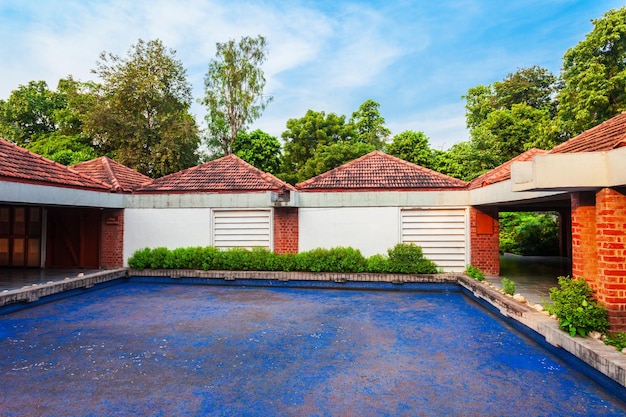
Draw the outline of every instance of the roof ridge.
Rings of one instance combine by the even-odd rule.
[[[407,161],[398,157],[381,152],[381,153],[387,157],[397,161],[408,166],[417,168],[436,175],[446,179],[447,180],[452,180],[457,182],[461,185],[468,185],[469,182],[447,175],[427,167]]]
[[[276,184],[295,191],[295,187],[278,178],[272,174],[264,171],[256,167],[234,154],[229,154],[223,158],[230,157],[238,163],[249,169],[251,169],[255,171],[265,180],[272,183],[276,183]]]
[[[110,190],[111,188],[110,184],[107,184],[100,180],[91,177],[75,170],[68,166],[59,163],[43,156],[21,147],[5,139],[0,138],[4,142],[10,145],[15,148],[19,152],[29,155],[34,158],[42,161],[45,163],[53,165],[57,167],[71,172],[79,176],[84,179],[91,181],[105,187]]]
[[[110,164],[111,160],[106,156],[102,156],[101,159],[102,164],[104,169],[107,176],[111,181],[113,189],[114,190],[116,191],[122,189],[122,187],[115,173],[112,168],[111,163]]]

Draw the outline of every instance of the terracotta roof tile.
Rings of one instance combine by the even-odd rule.
[[[110,191],[111,187],[105,183],[38,155],[0,138],[0,179],[8,181],[24,182],[75,188],[82,188],[100,191]]]
[[[469,187],[470,189],[474,189],[507,180],[511,178],[511,166],[513,162],[519,162],[530,161],[536,155],[544,154],[549,151],[533,148],[514,158],[476,178],[470,182]]]
[[[614,117],[553,148],[550,152],[551,153],[597,152],[602,151],[608,151],[622,146],[626,146],[626,113],[622,113]]]
[[[286,189],[294,190],[292,186],[269,174],[258,169],[234,155],[229,155],[216,160],[159,178],[134,190],[138,193],[163,192],[236,192],[246,191],[280,191]]]
[[[107,157],[104,156],[99,158],[77,164],[71,167],[75,170],[110,185],[114,191],[120,191],[129,192],[135,187],[151,181],[152,179],[134,170]]]
[[[297,189],[305,191],[327,191],[331,190],[340,191],[382,191],[430,189],[465,188],[468,184],[463,181],[386,154],[380,151],[374,151],[355,160],[303,182],[296,185]]]

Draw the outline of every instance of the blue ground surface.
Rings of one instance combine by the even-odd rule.
[[[484,308],[460,291],[419,292],[230,287],[125,283],[0,316],[0,414],[10,416],[148,415],[285,416],[416,416],[423,415],[504,416],[508,415],[549,416],[625,416],[626,404],[618,399],[625,391],[610,392]]]

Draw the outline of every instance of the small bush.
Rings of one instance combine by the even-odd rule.
[[[209,246],[201,249],[198,254],[198,261],[200,269],[205,270],[220,270],[224,269],[223,265],[223,261],[222,254],[220,250],[214,247]]]
[[[152,250],[151,255],[150,264],[150,268],[155,269],[162,269],[167,268],[167,266],[170,262],[169,258],[171,257],[169,249],[163,247],[159,247]]]
[[[609,323],[606,309],[597,303],[593,297],[592,291],[588,284],[583,278],[576,280],[565,277],[559,277],[558,281],[560,289],[555,287],[550,289],[550,296],[554,303],[554,313],[557,315],[561,329],[569,332],[572,337],[576,335],[585,336],[592,331],[604,332],[608,327]]]
[[[388,256],[389,272],[395,273],[418,274],[424,274],[437,273],[437,267],[435,263],[424,257],[423,252],[421,247],[414,244],[401,243],[388,250]]]
[[[389,260],[385,255],[377,254],[372,256],[367,259],[367,266],[366,271],[374,273],[384,273],[389,272]]]
[[[620,351],[626,348],[626,332],[617,332],[619,333],[610,334],[606,335],[604,341],[605,344],[610,345],[615,347]]]
[[[514,295],[516,290],[516,286],[514,282],[505,277],[503,277],[501,281],[502,286],[503,290],[506,294],[513,295]]]
[[[138,270],[142,270],[150,267],[152,256],[152,251],[149,247],[135,251],[133,254],[128,260],[128,263],[130,267]]]
[[[465,272],[468,276],[475,279],[479,281],[484,281],[485,279],[485,274],[478,268],[471,265],[468,265]]]

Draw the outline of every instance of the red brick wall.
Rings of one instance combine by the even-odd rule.
[[[596,218],[595,193],[584,192],[586,193],[573,193],[571,196],[571,203],[572,221],[571,225],[572,237],[572,273],[573,277],[584,277],[595,289],[597,278],[597,255],[596,232]]]
[[[470,207],[470,264],[480,269],[487,275],[498,275],[500,267],[499,260],[499,235],[498,212],[497,208],[479,208]]]
[[[297,253],[298,251],[299,232],[298,215],[298,208],[288,207],[278,207],[274,209],[274,219],[273,223],[274,235],[273,239],[274,243],[274,252],[278,254],[289,253]]]
[[[101,268],[114,268],[123,267],[123,243],[124,221],[124,209],[115,210],[104,210],[102,216],[101,236],[100,255],[100,264]]]
[[[608,310],[612,331],[626,331],[626,196],[623,192],[607,188],[599,191],[596,195],[596,215],[597,271],[596,296],[605,306]]]

